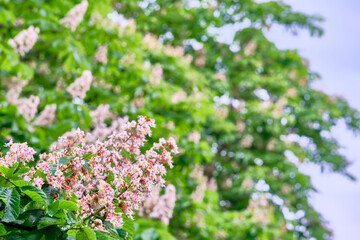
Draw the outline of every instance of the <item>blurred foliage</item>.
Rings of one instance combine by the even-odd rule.
[[[60,136],[73,128],[92,130],[90,111],[102,104],[109,104],[112,111],[120,116],[128,116],[132,119],[141,114],[156,119],[155,138],[174,136],[179,143],[183,153],[175,160],[175,167],[168,174],[167,180],[176,186],[178,198],[173,217],[168,226],[151,219],[137,218],[135,239],[312,239],[331,239],[331,233],[324,225],[324,219],[308,204],[308,196],[314,190],[309,177],[299,172],[298,165],[310,161],[320,165],[325,170],[337,172],[349,176],[346,159],[338,152],[339,144],[331,137],[330,130],[342,118],[351,131],[357,132],[360,126],[359,113],[350,107],[346,101],[311,88],[311,84],[319,76],[310,70],[306,61],[294,50],[280,50],[263,35],[276,23],[295,33],[303,28],[315,36],[321,36],[320,17],[294,12],[290,6],[280,1],[258,2],[252,0],[200,1],[174,0],[138,1],[91,0],[84,19],[74,32],[60,24],[60,20],[79,0],[0,0],[0,106],[1,146],[11,137],[18,142],[28,141],[41,152]],[[41,99],[39,112],[48,104],[57,104],[57,121],[48,127],[38,127],[24,119],[15,106],[6,101],[7,81],[16,76],[29,81],[20,96],[38,95]],[[31,51],[21,58],[7,42],[30,25],[40,28],[39,39]],[[90,70],[94,77],[93,83],[84,100],[73,99],[66,89],[85,70]],[[203,201],[194,201],[191,195],[201,183],[191,173],[200,166],[207,182],[215,178],[217,189],[205,189]],[[136,21],[136,32],[128,26],[117,26],[106,17],[114,11]],[[93,61],[97,47],[106,44],[108,51],[108,63],[104,65]],[[163,67],[163,78],[157,86],[150,84],[152,68],[158,63]],[[215,31],[222,35],[222,26],[233,27],[235,36],[227,36],[230,44],[219,42]],[[184,46],[185,55],[192,56],[192,61],[168,53],[169,46]],[[148,48],[144,36],[148,33],[154,34],[162,43]],[[186,98],[174,102],[173,95],[185,91]],[[193,132],[201,134],[199,142],[190,139]]]

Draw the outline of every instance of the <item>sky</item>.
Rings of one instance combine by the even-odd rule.
[[[298,49],[300,54],[310,61],[310,68],[321,75],[322,79],[313,86],[328,93],[341,96],[348,100],[351,106],[360,110],[360,0],[283,0],[293,6],[293,10],[320,15],[325,18],[325,22],[321,24],[325,31],[324,36],[320,38],[313,38],[305,31],[300,32],[296,37],[285,31],[283,27],[275,26],[265,35],[281,49]],[[360,137],[355,136],[340,122],[332,131],[333,136],[337,139],[343,147],[340,151],[353,163],[348,170],[359,179],[355,183],[340,174],[329,173],[321,174],[318,167],[311,165],[301,166],[301,171],[311,175],[313,185],[318,189],[318,193],[312,195],[310,201],[314,208],[318,210],[328,222],[328,226],[333,230],[335,240],[360,240]]]

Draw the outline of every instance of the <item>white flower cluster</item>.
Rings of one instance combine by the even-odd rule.
[[[10,38],[8,42],[10,46],[14,48],[14,49],[20,56],[24,56],[25,54],[26,53],[30,51],[35,44],[38,38],[38,35],[40,31],[38,27],[31,26],[27,29],[23,30],[11,40]]]

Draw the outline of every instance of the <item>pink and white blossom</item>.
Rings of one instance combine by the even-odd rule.
[[[84,99],[86,95],[86,93],[90,88],[92,81],[93,77],[91,72],[87,70],[83,72],[81,76],[74,81],[67,89],[67,91],[71,94],[73,98],[78,97],[82,99]]]
[[[9,45],[21,56],[23,56],[33,48],[38,39],[38,35],[40,31],[40,29],[36,27],[32,26],[30,26],[30,27],[22,31],[12,39],[8,40]]]
[[[37,170],[42,172],[46,175],[44,179],[37,177],[32,180],[33,185],[40,188],[45,183],[70,197],[77,197],[79,210],[77,217],[83,220],[89,220],[89,226],[102,231],[106,231],[102,221],[106,221],[115,227],[120,228],[123,223],[123,215],[133,220],[135,210],[139,210],[146,197],[155,188],[164,186],[165,182],[163,178],[166,173],[165,165],[172,167],[172,154],[178,152],[174,139],[160,139],[159,143],[154,143],[152,147],[146,151],[142,149],[152,133],[151,128],[155,127],[155,120],[139,116],[138,121],[124,122],[106,140],[93,143],[87,142],[85,133],[78,129],[68,133],[58,139],[58,144],[53,145],[50,152],[41,154],[33,172]],[[9,153],[4,159],[0,159],[0,163],[14,164],[18,158],[25,162],[32,160],[35,152],[25,145],[9,143],[10,149]],[[175,190],[169,187],[163,198],[163,206],[167,206],[167,210],[158,208],[156,217],[165,222],[171,217],[175,196]],[[23,175],[23,179],[33,179],[34,173]],[[121,209],[120,213],[115,209]]]
[[[65,17],[60,20],[60,23],[64,25],[67,28],[71,29],[71,31],[75,31],[78,25],[81,23],[86,12],[87,11],[88,3],[86,0],[83,0],[82,2],[76,5],[67,13]]]

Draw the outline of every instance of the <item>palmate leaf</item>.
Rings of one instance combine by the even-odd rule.
[[[0,188],[0,199],[5,202],[5,207],[3,216],[2,221],[7,222],[11,222],[16,220],[20,213],[20,195],[16,190],[15,188]]]

